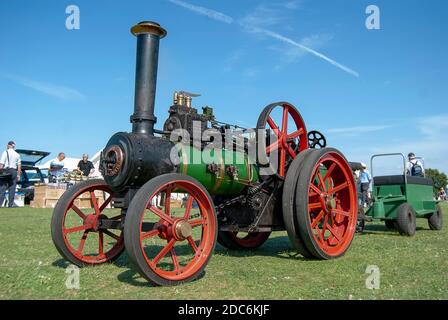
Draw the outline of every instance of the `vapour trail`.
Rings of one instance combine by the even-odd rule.
[[[177,5],[187,9],[201,15],[203,15],[215,20],[229,24],[233,24],[233,18],[226,15],[220,12],[214,10],[199,6],[193,5],[189,3],[183,1],[177,0],[167,0],[170,2]]]
[[[250,31],[255,32],[261,33],[272,38],[289,44],[302,49],[311,54],[315,56],[352,75],[359,78],[359,73],[321,53],[306,46],[289,38],[277,33],[268,30],[239,23],[240,26]],[[220,12],[200,6],[193,5],[189,3],[179,0],[167,0],[170,2],[177,5],[189,10],[195,13],[206,16],[214,20],[225,23],[230,24],[234,22],[233,18]]]

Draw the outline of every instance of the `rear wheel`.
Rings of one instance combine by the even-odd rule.
[[[330,259],[342,256],[349,248],[356,230],[357,218],[357,198],[356,187],[351,169],[345,157],[337,150],[333,148],[324,148],[316,150],[307,157],[299,176],[296,191],[296,212],[299,232],[308,251],[317,259]]]
[[[312,258],[313,256],[305,246],[298,230],[298,226],[296,210],[296,195],[297,181],[300,173],[307,158],[313,151],[312,149],[308,149],[301,152],[292,162],[288,169],[283,187],[282,204],[282,211],[284,224],[290,241],[293,246],[300,254],[306,258]]]
[[[401,235],[410,236],[411,236],[415,235],[416,229],[416,217],[414,209],[409,204],[405,203],[403,203],[398,207],[396,225],[397,229]]]
[[[443,227],[443,212],[441,206],[438,204],[437,203],[436,210],[428,219],[428,224],[431,230],[441,230]]]
[[[162,286],[175,285],[196,279],[206,267],[215,247],[217,234],[217,221],[214,207],[211,197],[204,187],[196,180],[188,176],[177,174],[166,174],[153,178],[140,188],[132,200],[127,213],[125,227],[125,246],[130,260],[141,275],[153,284]],[[185,209],[181,204],[181,200],[172,200],[186,198]],[[163,205],[159,206],[158,199],[164,199]]]
[[[219,231],[218,236],[218,243],[225,247],[229,249],[236,250],[249,250],[258,248],[266,242],[270,236],[271,232],[252,232],[248,233],[244,232]]]

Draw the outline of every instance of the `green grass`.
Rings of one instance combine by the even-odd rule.
[[[59,255],[53,245],[50,234],[51,209],[18,208],[14,209],[0,209],[0,299],[286,299],[448,299],[448,228],[438,232],[428,230],[427,221],[419,218],[417,235],[411,239],[385,229],[381,223],[368,224],[365,234],[357,234],[350,249],[344,257],[331,261],[307,261],[292,251],[285,232],[274,233],[264,246],[253,252],[228,251],[218,245],[203,277],[191,283],[175,287],[151,287],[129,267],[125,253],[116,263],[81,269],[80,278],[81,286],[80,290],[68,290],[65,286],[67,264]],[[381,273],[381,286],[379,290],[368,290],[364,284],[368,275],[364,272],[369,264],[379,266]],[[448,206],[444,205],[445,217],[447,222]]]

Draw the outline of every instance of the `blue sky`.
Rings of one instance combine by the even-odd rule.
[[[63,150],[68,156],[79,157],[84,151],[93,154],[103,147],[113,132],[130,130],[129,118],[133,107],[135,60],[135,38],[128,32],[132,25],[143,20],[155,20],[168,30],[168,36],[161,41],[156,107],[159,128],[163,125],[174,89],[202,93],[195,101],[196,106],[212,105],[219,120],[246,126],[254,126],[263,107],[274,101],[289,101],[300,110],[309,130],[316,129],[326,134],[329,145],[341,149],[350,160],[368,162],[371,155],[380,152],[414,152],[426,159],[426,165],[448,171],[448,146],[446,139],[448,128],[447,24],[448,1],[378,1],[346,0],[320,1],[302,0],[246,1],[190,0],[184,2],[164,0],[128,1],[30,1],[2,0],[0,6],[0,144],[14,138],[19,147],[51,151],[53,156]],[[81,30],[67,30],[65,26],[65,7],[73,3],[81,9]],[[376,4],[381,10],[381,30],[366,30],[366,6]],[[295,43],[316,51],[331,59],[335,64],[299,47]]]

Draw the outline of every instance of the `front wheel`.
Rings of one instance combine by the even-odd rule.
[[[217,235],[217,221],[214,206],[210,195],[198,181],[188,176],[177,174],[166,174],[153,178],[141,187],[132,200],[127,213],[124,233],[125,246],[130,260],[142,276],[154,285],[162,286],[175,285],[194,280],[201,274],[209,261],[215,247]]]
[[[94,265],[112,261],[119,257],[124,250],[124,246],[121,221],[123,217],[118,209],[108,209],[113,196],[113,192],[103,180],[97,179],[82,182],[67,190],[58,201],[54,209],[51,224],[51,229],[52,239],[58,251],[65,259],[78,266]]]
[[[416,232],[416,217],[414,209],[409,204],[405,203],[403,203],[398,207],[397,214],[397,218],[396,223],[397,229],[401,235],[410,236],[414,236]]]
[[[428,224],[431,230],[442,230],[443,226],[443,212],[441,206],[438,204],[437,203],[436,210],[428,219]]]

